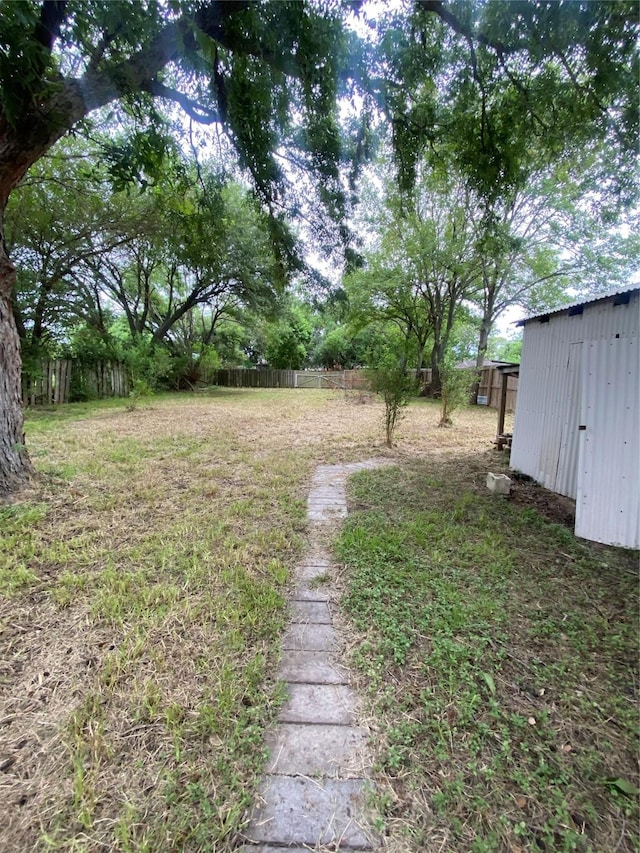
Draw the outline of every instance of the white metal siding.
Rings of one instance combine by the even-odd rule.
[[[616,524],[611,521],[603,522],[607,530],[599,540],[638,548],[638,519],[637,514],[640,467],[638,334],[640,322],[640,294],[634,292],[628,305],[614,306],[611,301],[585,306],[582,314],[571,316],[567,314],[552,315],[545,324],[535,320],[525,325],[510,467],[529,475],[549,489],[574,498],[578,498],[578,461],[585,434],[578,430],[580,423],[586,426],[591,443],[587,453],[599,460],[590,477],[606,481],[605,488],[589,488],[587,518],[608,518],[608,507],[616,502],[615,489],[625,502],[626,510],[618,513]],[[587,423],[580,420],[583,394],[591,400]],[[616,472],[626,472],[624,486],[614,482]],[[588,530],[580,535],[592,538]]]
[[[592,341],[585,348],[585,381],[581,420],[586,426],[579,466],[575,531],[577,535],[606,544],[640,547],[640,503],[639,499],[640,461],[638,435],[638,413],[640,409],[640,384],[638,380],[638,337]]]

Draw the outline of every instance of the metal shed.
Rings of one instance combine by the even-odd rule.
[[[551,490],[576,500],[576,535],[598,542],[635,548],[640,547],[640,370],[639,336],[640,316],[640,288],[636,287],[584,301],[520,321],[524,327],[523,344],[510,466]]]

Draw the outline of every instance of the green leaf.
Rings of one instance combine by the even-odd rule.
[[[495,695],[496,689],[494,680],[491,674],[485,672],[481,672],[481,674],[490,691],[492,695]]]
[[[640,790],[632,783],[628,780],[623,778],[611,778],[606,780],[606,785],[610,788],[615,789],[629,797],[634,797],[640,794]]]

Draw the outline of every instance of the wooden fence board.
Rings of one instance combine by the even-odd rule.
[[[22,398],[24,406],[55,405],[69,402],[72,382],[83,389],[87,396],[97,398],[129,396],[129,384],[125,365],[113,362],[100,363],[91,368],[80,366],[72,360],[59,360],[42,361],[37,372],[22,377]],[[370,385],[364,370],[332,371],[302,371],[263,369],[237,369],[215,370],[211,377],[213,383],[225,387],[248,388],[314,388],[356,390],[365,390]],[[481,370],[479,395],[486,397],[488,407],[499,408],[501,380],[499,371],[489,366]],[[515,411],[518,381],[517,377],[509,376],[507,388],[507,412]],[[430,382],[431,370],[420,370],[419,380],[422,387]]]
[[[101,363],[92,368],[83,367],[68,359],[43,360],[36,371],[22,376],[22,401],[24,406],[44,406],[68,403],[71,397],[72,375],[90,397],[101,398],[116,396],[123,397],[128,395],[128,380],[125,365],[117,363]]]

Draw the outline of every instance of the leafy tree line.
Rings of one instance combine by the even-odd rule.
[[[500,355],[491,342],[497,320],[512,306],[531,312],[551,308],[580,296],[627,285],[638,274],[638,234],[627,219],[627,232],[604,226],[599,216],[585,207],[586,192],[573,175],[562,169],[541,171],[524,189],[494,201],[490,217],[483,199],[451,163],[445,170],[431,158],[419,165],[409,199],[399,189],[388,173],[381,192],[363,193],[365,213],[362,227],[375,235],[363,268],[346,276],[345,287],[350,303],[352,323],[361,328],[372,322],[393,324],[400,361],[418,369],[428,365],[432,371],[432,391],[438,396],[441,389],[440,375],[449,356],[462,360],[474,354],[478,370],[485,358]]]
[[[14,303],[24,368],[37,370],[42,356],[70,356],[85,362],[115,359],[128,362],[133,377],[151,386],[191,387],[215,367],[267,365],[286,368],[376,365],[395,351],[400,368],[432,367],[432,391],[439,395],[445,361],[487,357],[493,325],[507,307],[517,304],[532,309],[559,304],[572,280],[594,290],[602,273],[608,286],[629,276],[638,239],[635,232],[625,238],[599,227],[593,216],[576,206],[585,195],[571,174],[543,176],[494,206],[498,214],[488,227],[479,197],[451,167],[445,171],[427,160],[416,176],[411,206],[398,190],[385,156],[369,168],[369,182],[362,193],[358,230],[368,232],[376,247],[363,255],[363,267],[347,276],[333,293],[319,289],[313,302],[302,280],[312,275],[297,253],[290,253],[290,272],[299,279],[299,298],[288,297],[264,213],[245,187],[210,164],[197,167],[175,150],[150,189],[119,188],[108,170],[98,164],[96,145],[73,139],[39,162],[8,204],[6,224],[8,247],[18,266]]]
[[[6,232],[9,249],[18,266],[13,308],[24,360],[34,360],[44,355],[67,354],[88,358],[134,357],[161,351],[171,358],[174,377],[197,377],[199,366],[213,357],[224,324],[229,335],[238,316],[254,313],[267,317],[275,311],[281,296],[281,271],[262,209],[246,188],[227,176],[203,169],[197,174],[182,158],[174,157],[154,184],[144,192],[115,191],[106,171],[86,166],[95,159],[95,150],[75,141],[42,160],[13,197],[7,209]]]
[[[230,206],[261,219],[269,235],[271,255],[266,264],[283,281],[292,271],[293,246],[287,220],[304,206],[294,190],[305,174],[320,204],[312,205],[316,224],[324,210],[329,240],[341,243],[349,265],[358,261],[346,224],[360,163],[371,153],[375,135],[389,133],[396,168],[397,216],[409,224],[401,229],[407,250],[426,241],[432,256],[408,264],[422,276],[443,249],[418,191],[428,156],[437,175],[452,168],[460,184],[444,188],[455,195],[457,208],[471,200],[484,229],[485,248],[509,261],[513,241],[503,238],[511,201],[554,167],[585,158],[604,214],[611,218],[635,197],[634,158],[637,140],[637,11],[633,2],[520,3],[419,1],[371,21],[367,3],[173,1],[168,4],[23,1],[2,4],[0,37],[0,492],[19,487],[31,473],[19,406],[20,334],[40,335],[38,324],[61,295],[71,296],[62,313],[91,288],[98,288],[103,319],[114,304],[123,310],[132,338],[142,330],[175,349],[191,326],[212,322],[191,313],[213,304],[233,279],[235,292],[252,304],[249,270],[225,269],[220,257],[202,256],[181,230],[188,217],[218,204],[218,213]],[[33,297],[23,319],[15,292],[17,252],[10,260],[5,230],[9,199],[35,166],[70,131],[89,135],[96,118],[112,124],[98,156],[121,187],[136,182],[152,188],[160,179],[176,139],[163,104],[181,108],[191,122],[211,127],[225,152],[252,187],[257,206],[245,203],[226,181],[211,192],[176,194],[182,201],[155,210],[134,242],[126,239],[109,254],[119,262],[108,266],[87,243],[77,263],[60,278],[55,262],[65,269],[65,257],[53,258],[32,282]],[[443,301],[435,291],[469,284],[471,256],[461,264],[429,279],[433,302]],[[118,231],[117,217],[153,203],[153,191],[107,221],[94,238],[96,244]],[[443,352],[451,332],[448,309],[438,322],[431,320],[432,348]],[[180,245],[173,262],[162,250],[165,228]],[[442,227],[453,245],[460,244],[460,224]],[[484,272],[485,283],[502,276],[497,268]],[[241,244],[238,225],[230,253]],[[126,116],[126,134],[114,133]]]

